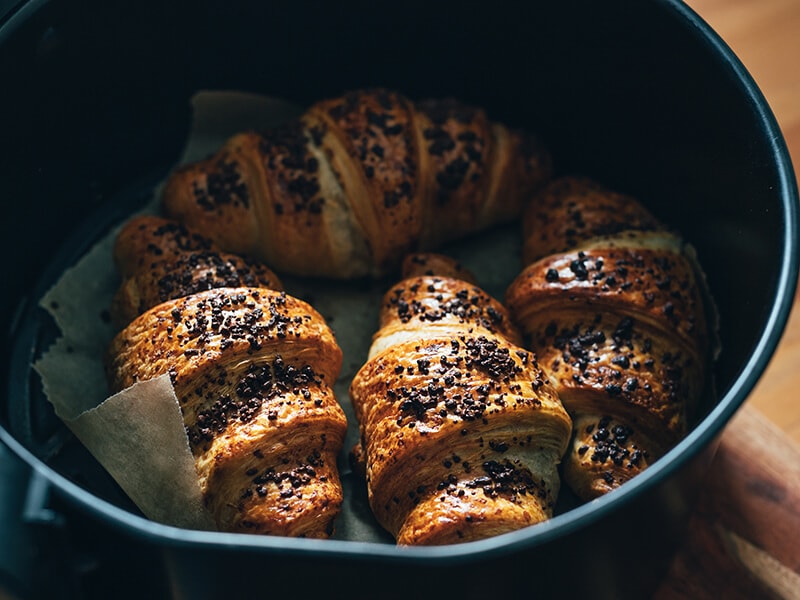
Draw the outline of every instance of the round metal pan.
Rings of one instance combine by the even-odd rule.
[[[1,360],[8,384],[0,397],[0,439],[47,481],[59,497],[100,526],[163,554],[173,596],[199,597],[286,591],[384,597],[460,592],[469,594],[532,593],[640,598],[657,584],[682,534],[698,488],[725,426],[759,380],[781,336],[794,296],[798,268],[797,189],[788,152],[771,111],[745,68],[712,30],[680,2],[573,1],[523,5],[404,2],[393,6],[295,3],[144,3],[123,11],[112,3],[91,2],[79,12],[65,2],[31,2],[7,17],[0,28],[0,80],[5,82],[2,101],[3,159],[0,163],[0,195],[7,215],[1,230],[4,255],[15,257],[7,271],[0,309],[9,340]],[[453,96],[485,107],[492,118],[540,133],[552,149],[558,173],[581,173],[636,196],[695,245],[720,313],[722,353],[715,371],[716,391],[689,435],[654,466],[612,494],[560,514],[545,524],[479,542],[435,548],[398,548],[390,543],[262,537],[181,530],[143,518],[68,435],[49,409],[30,365],[53,332],[35,303],[43,292],[107,227],[128,215],[176,160],[190,120],[188,98],[199,88],[240,89],[282,97],[301,105],[354,88],[375,85],[399,89],[413,98]]]

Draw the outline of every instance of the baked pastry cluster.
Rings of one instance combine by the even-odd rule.
[[[116,241],[115,260],[124,279],[113,305],[115,321],[124,323],[132,306],[137,314],[112,340],[106,360],[108,378],[112,391],[120,391],[138,382],[169,374],[180,405],[204,501],[219,530],[310,537],[329,537],[344,497],[336,463],[347,428],[345,416],[331,389],[341,369],[342,352],[326,322],[310,305],[271,286],[280,287],[277,278],[264,267],[218,252],[211,241],[188,231],[183,225],[157,217],[140,217],[128,222]]]
[[[113,315],[122,329],[107,352],[108,376],[114,390],[169,373],[179,400],[205,503],[221,530],[298,536],[329,537],[343,500],[336,464],[348,424],[331,388],[340,373],[342,353],[329,326],[310,305],[282,291],[279,278],[260,261],[288,274],[340,278],[403,273],[385,294],[368,358],[349,385],[361,439],[353,454],[376,519],[401,544],[448,544],[484,538],[550,519],[562,480],[581,498],[589,499],[614,489],[651,464],[683,436],[705,380],[709,342],[699,268],[686,242],[665,228],[636,201],[580,177],[553,180],[550,154],[535,138],[489,121],[483,111],[452,101],[413,102],[396,93],[380,89],[355,92],[315,104],[298,119],[272,132],[247,132],[234,136],[211,158],[175,170],[163,189],[164,217],[144,217],[130,221],[117,240],[114,256],[124,281],[113,301]],[[482,290],[471,274],[445,255],[419,251],[522,215],[524,269],[506,291],[505,305]]]

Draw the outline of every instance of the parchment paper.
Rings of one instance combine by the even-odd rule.
[[[213,522],[202,505],[194,464],[177,399],[167,376],[137,384],[109,398],[101,356],[115,332],[106,314],[119,280],[113,264],[111,251],[118,229],[109,231],[74,267],[65,271],[59,281],[41,300],[39,304],[52,314],[63,335],[33,366],[42,378],[44,392],[58,415],[125,491],[146,517],[159,522],[192,529],[213,529]],[[362,485],[350,471],[346,455],[358,438],[357,425],[348,395],[350,380],[366,359],[371,339],[378,323],[378,312],[382,296],[392,281],[335,282],[294,278],[280,273],[287,292],[312,304],[328,321],[344,353],[343,370],[333,389],[348,418],[348,433],[339,463],[345,490],[345,505],[336,525],[336,537],[341,539],[389,541],[370,515]],[[229,136],[247,129],[266,130],[302,112],[300,108],[276,99],[236,92],[203,91],[192,97],[193,122],[181,163],[197,160],[215,152]],[[520,268],[518,227],[496,229],[444,249],[472,270],[485,290],[499,299]],[[159,184],[144,212],[158,213]]]

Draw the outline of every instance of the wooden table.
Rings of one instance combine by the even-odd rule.
[[[656,595],[657,600],[690,599],[800,598],[800,312],[797,295],[794,308],[777,352],[749,400],[726,429],[712,469],[690,527],[690,536],[673,562],[671,571]],[[686,0],[688,4],[720,35],[745,65],[764,94],[781,127],[800,180],[800,0]]]

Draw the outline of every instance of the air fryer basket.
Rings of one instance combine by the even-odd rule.
[[[28,2],[0,22],[0,68],[3,148],[0,152],[0,193],[6,213],[1,232],[5,256],[12,256],[0,305],[8,340],[2,360],[8,386],[0,400],[0,438],[36,470],[68,505],[109,530],[163,554],[176,596],[211,597],[266,589],[329,592],[338,588],[354,597],[457,592],[594,594],[603,597],[639,596],[657,582],[675,547],[722,429],[760,377],[778,341],[792,303],[797,271],[797,190],[787,150],[767,104],[739,62],[707,26],[677,0],[642,3],[572,1],[515,5],[407,2],[398,5],[295,2],[143,3],[123,8],[112,2]],[[52,338],[53,328],[36,304],[39,297],[98,237],[140,205],[178,157],[190,121],[189,98],[199,89],[239,89],[280,97],[303,105],[353,88],[387,86],[415,98],[452,96],[486,108],[493,119],[542,134],[554,154],[558,174],[582,173],[643,199],[659,217],[682,232],[696,247],[720,312],[722,353],[715,374],[717,390],[691,434],[656,465],[613,494],[570,511],[545,524],[484,541],[447,547],[398,549],[390,543],[304,540],[186,531],[146,521],[53,415],[29,364]]]

